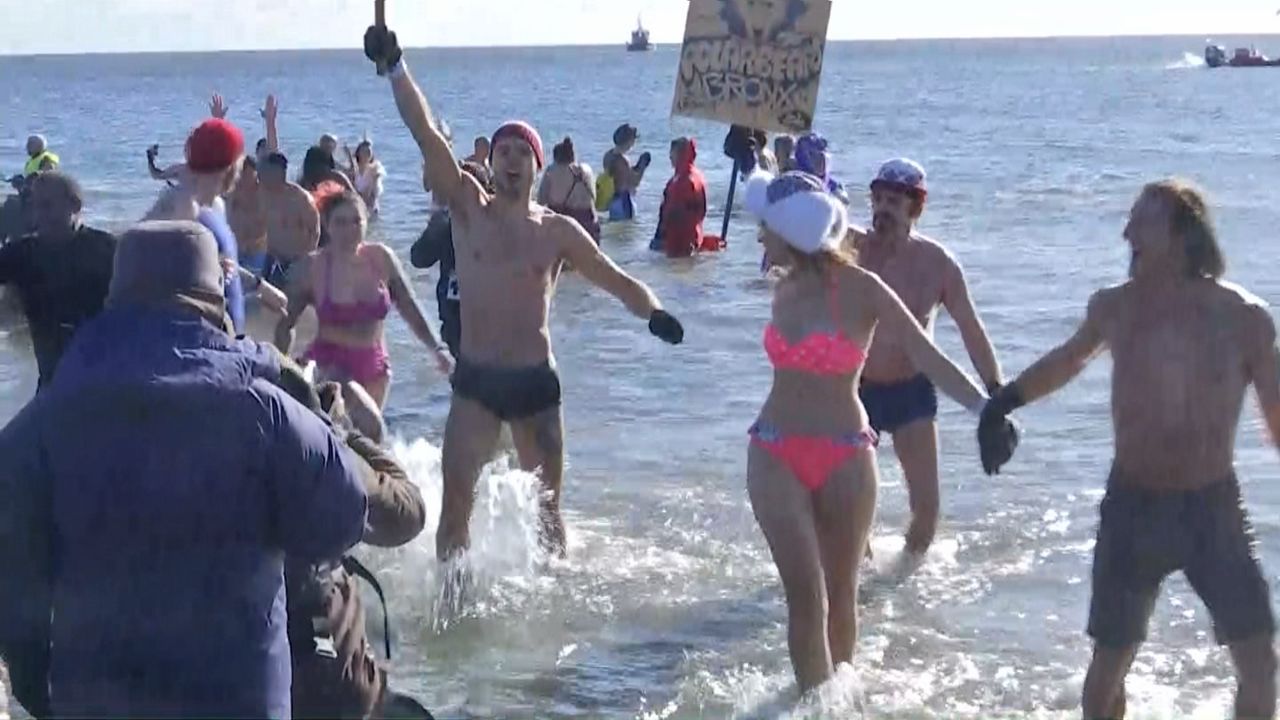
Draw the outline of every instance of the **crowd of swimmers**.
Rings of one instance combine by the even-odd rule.
[[[20,183],[28,232],[0,247],[0,282],[15,289],[28,317],[40,373],[38,392],[0,434],[0,570],[9,582],[0,600],[0,646],[16,697],[34,716],[428,717],[420,704],[387,688],[385,661],[366,638],[356,579],[370,576],[346,554],[356,544],[390,548],[408,542],[426,526],[421,494],[383,445],[382,407],[392,378],[384,340],[384,320],[395,307],[454,388],[444,434],[437,560],[464,578],[476,485],[507,424],[520,466],[540,479],[540,536],[547,553],[564,555],[567,537],[560,510],[565,443],[560,378],[547,331],[551,300],[565,266],[620,301],[658,340],[679,345],[685,329],[654,293],[599,250],[597,208],[625,219],[651,159],[629,160],[639,132],[624,124],[595,181],[566,138],[547,167],[539,133],[525,121],[505,122],[462,162],[407,66],[394,33],[375,25],[365,34],[365,53],[388,79],[399,115],[423,155],[423,183],[440,209],[409,254],[415,267],[441,266],[437,292],[443,341],[427,322],[396,253],[365,238],[385,174],[367,139],[339,167],[332,135],[308,149],[296,184],[278,142],[279,106],[270,97],[262,109],[267,135],[249,155],[221,97],[188,138],[181,166],[159,168],[155,147],[147,152],[151,174],[170,183],[144,219],[117,238],[81,223],[84,193],[37,137]],[[1077,332],[1013,379],[1005,376],[955,255],[915,230],[930,196],[925,168],[906,157],[886,161],[869,181],[871,226],[851,225],[848,190],[832,176],[827,144],[819,135],[778,139],[771,154],[761,133],[734,127],[724,147],[746,179],[745,205],[755,217],[774,298],[762,345],[774,370],[771,389],[748,434],[746,483],[750,501],[777,568],[786,600],[788,649],[800,690],[816,689],[855,656],[858,580],[877,503],[877,446],[891,437],[910,493],[905,553],[924,555],[939,523],[938,389],[974,415],[983,472],[998,474],[1019,447],[1013,412],[1062,388],[1103,350],[1111,351],[1115,458],[1100,511],[1088,629],[1095,646],[1082,697],[1084,718],[1119,718],[1125,714],[1124,679],[1143,639],[1162,579],[1181,569],[1204,602],[1237,670],[1236,716],[1273,717],[1276,693],[1273,612],[1232,464],[1244,392],[1255,389],[1272,442],[1280,442],[1280,368],[1274,323],[1264,302],[1222,279],[1226,266],[1203,193],[1179,179],[1142,187],[1122,234],[1131,251],[1128,281],[1093,293]],[[707,201],[694,141],[683,137],[671,145],[672,177],[657,232],[663,248],[700,246]],[[940,307],[954,318],[979,380],[963,372],[931,339]],[[308,308],[315,312],[311,338],[295,337]]]

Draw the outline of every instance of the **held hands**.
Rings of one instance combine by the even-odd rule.
[[[983,409],[977,432],[981,459],[984,471],[988,476],[998,475],[1001,469],[1012,457],[1019,443],[1019,429],[1017,424],[1008,417],[1011,412],[1025,404],[1016,385],[1010,384],[997,389]]]
[[[388,69],[394,68],[400,61],[402,57],[402,51],[398,44],[396,34],[385,27],[374,25],[367,29],[364,39],[364,49],[366,57],[376,64],[381,64]]]
[[[649,330],[653,335],[670,344],[677,345],[682,343],[684,336],[684,330],[682,324],[673,316],[664,310],[659,309],[652,312],[648,324]]]
[[[456,366],[455,361],[446,347],[442,346],[438,346],[433,352],[434,357],[438,370],[447,377],[452,375]]]

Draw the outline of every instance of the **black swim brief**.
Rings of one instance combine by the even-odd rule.
[[[535,366],[505,367],[476,364],[459,357],[452,380],[453,389],[456,395],[476,402],[502,421],[510,421],[528,418],[558,406],[561,401],[561,384],[556,370],[547,362]]]
[[[1226,644],[1275,633],[1269,588],[1254,552],[1253,532],[1241,502],[1238,483],[1234,475],[1203,489],[1161,493],[1121,483],[1114,468],[1100,510],[1100,523],[1095,547],[1088,633],[1102,647],[1119,648],[1135,645],[1145,640],[1149,621],[1163,578],[1180,569],[1210,612],[1218,642]]]
[[[859,396],[867,412],[870,425],[878,433],[892,433],[919,420],[935,419],[938,409],[937,390],[925,375],[920,374],[903,382],[881,384],[864,381],[859,386]]]

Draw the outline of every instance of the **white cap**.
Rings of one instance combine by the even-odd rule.
[[[846,208],[827,191],[820,179],[803,172],[788,172],[776,177],[763,171],[757,171],[747,179],[746,202],[748,210],[795,249],[806,254],[812,254],[824,249],[835,249],[843,241],[848,225]]]

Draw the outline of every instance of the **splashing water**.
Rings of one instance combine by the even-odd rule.
[[[442,493],[441,449],[420,438],[409,442],[397,437],[392,443],[392,450],[422,494],[426,512],[426,527],[413,542],[394,550],[361,551],[361,559],[387,580],[390,609],[399,624],[410,623],[442,631],[466,614],[482,615],[509,593],[504,586],[526,587],[534,582],[546,559],[538,544],[538,494],[541,486],[535,475],[511,468],[509,459],[503,457],[485,467],[477,483],[475,507],[471,523],[472,545],[466,554],[442,567],[436,560],[435,535],[440,520]],[[434,594],[427,589],[438,588]]]
[[[1166,65],[1166,69],[1174,70],[1200,68],[1206,66],[1204,58],[1194,53],[1188,52],[1184,52],[1181,59],[1170,63]]]

